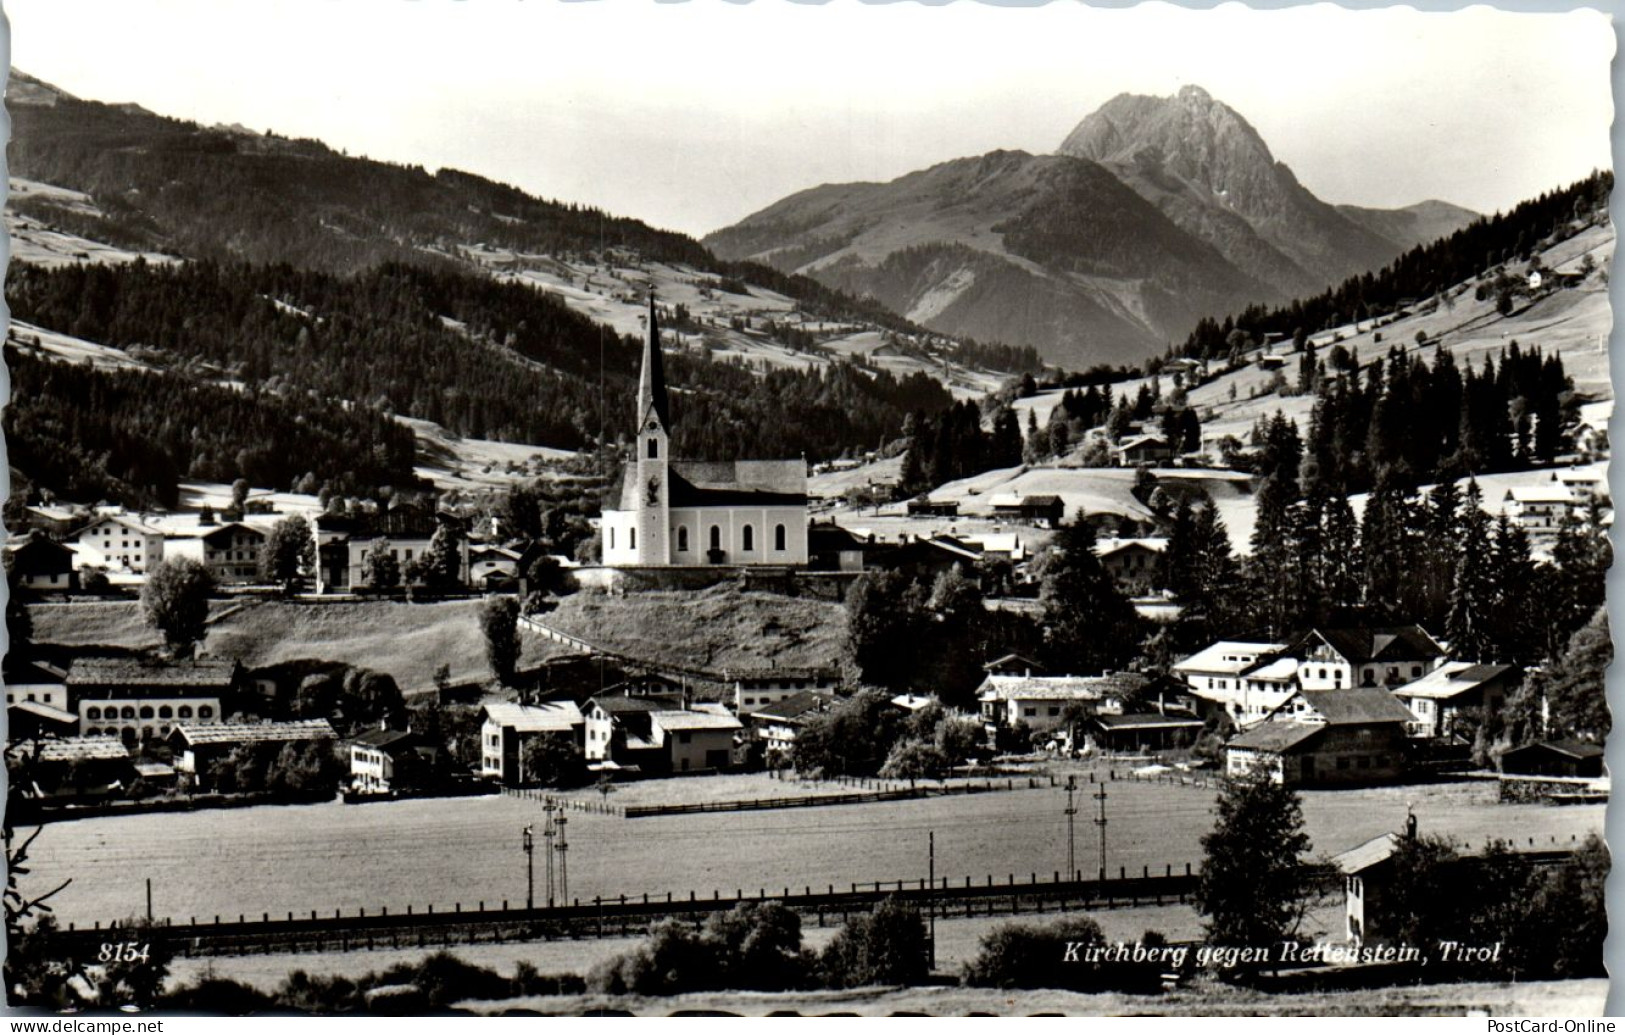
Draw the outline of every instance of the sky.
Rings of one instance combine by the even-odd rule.
[[[1081,118],[1119,92],[1168,95],[1193,82],[1239,111],[1308,188],[1329,202],[1394,208],[1433,197],[1490,212],[1610,165],[1612,29],[1601,12],[1505,13],[1482,7],[1442,14],[1403,8],[1351,11],[1325,4],[1259,12],[1234,4],[1200,12],[1156,3],[1112,11],[1067,3],[1011,9],[961,1],[950,5],[830,3],[607,0],[0,0],[11,27],[14,66],[86,99],[139,104],[160,114],[319,139],[354,156],[476,172],[544,197],[583,203],[697,235],[724,227],[795,191],[825,183],[888,179],[947,160],[1001,148],[1050,153]]]

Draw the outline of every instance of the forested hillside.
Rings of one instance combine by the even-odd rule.
[[[1326,292],[1276,308],[1250,307],[1225,319],[1203,318],[1185,341],[1180,353],[1197,358],[1219,358],[1229,355],[1237,344],[1231,333],[1238,330],[1251,340],[1264,340],[1267,336],[1290,337],[1302,330],[1311,333],[1393,312],[1407,302],[1421,302],[1454,285],[1472,279],[1502,263],[1525,260],[1555,237],[1567,237],[1579,226],[1605,219],[1614,180],[1612,171],[1600,171],[1565,188],[1549,192],[1519,204],[1507,213],[1478,219],[1446,238],[1410,249],[1380,271],[1349,278]]]
[[[542,292],[456,271],[392,263],[352,277],[276,266],[225,265],[207,262],[163,267],[139,262],[124,266],[16,267],[7,286],[15,318],[111,346],[140,350],[146,361],[171,371],[163,389],[126,390],[102,397],[97,418],[108,426],[68,418],[53,430],[65,451],[92,457],[105,448],[100,433],[119,428],[137,455],[162,438],[182,473],[287,489],[307,464],[254,463],[254,474],[232,460],[265,449],[295,457],[308,455],[296,440],[239,422],[209,426],[210,446],[179,450],[165,430],[181,385],[219,381],[244,384],[255,399],[274,400],[292,422],[295,413],[354,412],[356,421],[393,413],[433,420],[459,435],[576,449],[592,446],[602,425],[611,441],[628,429],[640,345],[599,326]],[[695,459],[806,455],[811,461],[868,449],[899,436],[908,413],[937,413],[952,402],[947,390],[923,373],[901,379],[850,365],[756,373],[674,351],[667,360],[674,391],[675,448]],[[406,462],[346,463],[354,492],[410,472],[410,435],[403,440]],[[119,475],[162,498],[167,472],[148,473],[145,461]],[[22,454],[46,466],[49,453]],[[53,405],[79,410],[64,394]],[[43,484],[52,476],[26,467]]]

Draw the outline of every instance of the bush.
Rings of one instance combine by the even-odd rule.
[[[813,960],[801,950],[800,918],[780,904],[740,904],[727,913],[713,915],[702,928],[671,919],[655,925],[644,945],[596,965],[589,973],[585,984],[592,991],[609,994],[669,995],[686,992],[730,989],[776,991],[807,987]]]
[[[1047,925],[1023,923],[1003,924],[982,937],[978,956],[965,967],[965,983],[985,987],[1034,989],[1043,988],[1082,991],[1153,991],[1160,988],[1163,960],[1144,962],[1088,959],[1087,948],[1108,945],[1099,925],[1089,917],[1072,917]],[[1164,946],[1162,935],[1148,931],[1139,944],[1148,948]]]
[[[853,918],[839,931],[820,957],[820,967],[825,983],[833,989],[876,985],[917,985],[927,977],[927,936],[924,923],[917,911],[888,897],[870,915]]]

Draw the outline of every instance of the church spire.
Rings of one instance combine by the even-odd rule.
[[[652,407],[663,429],[669,430],[668,402],[653,291],[649,295],[648,331],[643,354],[638,396],[638,420],[640,428],[647,420]]]

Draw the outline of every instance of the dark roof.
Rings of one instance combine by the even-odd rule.
[[[752,461],[672,461],[669,465],[669,505],[675,507],[758,506],[803,506],[807,498],[806,463],[801,460],[756,460]],[[624,470],[620,501],[620,510],[637,510],[641,502],[643,488],[639,482],[636,465],[628,465]]]
[[[410,731],[387,729],[372,729],[353,737],[351,742],[378,749],[395,748],[405,748],[413,746],[411,742],[418,739],[416,734]]]
[[[235,668],[235,662],[220,660],[194,660],[169,664],[152,662],[136,658],[81,658],[73,660],[65,679],[66,685],[78,691],[99,687],[126,689],[153,687],[159,688],[186,687],[216,690],[229,688]]]
[[[1284,752],[1302,746],[1326,728],[1320,724],[1284,721],[1266,721],[1229,740],[1227,747],[1248,749],[1275,753]]]
[[[782,699],[774,703],[751,709],[751,713],[759,719],[765,718],[798,724],[805,721],[808,715],[825,711],[832,702],[831,696],[810,692],[800,692]]]
[[[809,551],[813,552],[835,550],[860,550],[869,545],[865,539],[860,538],[846,528],[832,524],[811,524],[808,530]]]
[[[433,508],[414,504],[402,504],[377,513],[348,516],[321,515],[316,521],[323,532],[346,533],[355,538],[382,537],[394,536],[410,538],[430,538],[443,523],[461,522],[454,515],[437,513]]]
[[[1567,756],[1576,759],[1587,759],[1601,756],[1605,753],[1602,746],[1572,739],[1561,739],[1525,745],[1507,750],[1502,754],[1511,754],[1533,750],[1543,750]]]
[[[1437,642],[1419,625],[1395,627],[1369,628],[1315,629],[1300,639],[1293,649],[1313,637],[1320,637],[1341,656],[1352,663],[1430,659],[1444,656],[1444,652]]]
[[[206,540],[212,540],[226,533],[238,530],[249,532],[263,540],[268,534],[262,530],[240,522],[228,522],[200,535],[199,538]]]
[[[1021,497],[1020,505],[1025,508],[1049,508],[1064,507],[1064,502],[1060,496],[1051,494],[1044,495],[1033,495]]]
[[[982,667],[988,671],[1016,662],[1020,662],[1024,668],[1028,668],[1035,673],[1043,674],[1043,666],[1032,659],[1017,653],[1009,653],[986,663]]]
[[[675,710],[681,709],[682,705],[680,696],[664,695],[630,695],[622,693],[607,692],[592,697],[590,701],[612,716]]]
[[[1304,700],[1331,725],[1342,725],[1399,722],[1416,722],[1416,715],[1389,691],[1381,688],[1357,688],[1353,689],[1300,692]]]
[[[663,368],[663,360],[654,299],[652,292],[649,298],[646,333],[640,373],[637,420],[640,432],[648,408],[653,408],[662,426],[669,429],[668,395]]]

